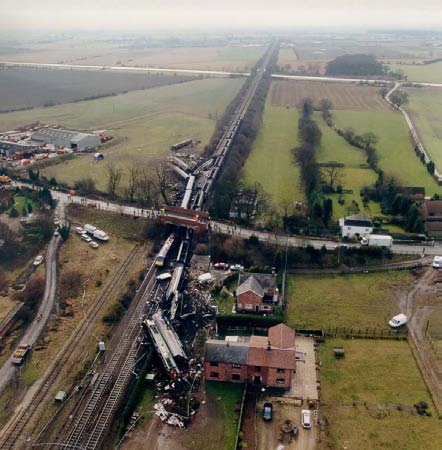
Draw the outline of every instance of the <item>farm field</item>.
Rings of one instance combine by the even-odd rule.
[[[340,448],[374,450],[393,448],[404,450],[438,450],[442,441],[442,429],[433,409],[431,400],[407,342],[403,341],[357,340],[342,340],[334,339],[318,346],[318,359],[322,362],[320,375],[321,383],[321,413],[325,428],[321,434],[319,449]],[[433,415],[429,417],[418,416],[413,405],[422,401],[428,404]],[[334,358],[333,349],[337,346],[344,346],[345,357],[338,360]]]
[[[101,46],[94,42],[91,48],[83,48],[79,46],[73,46],[53,45],[25,52],[4,55],[0,55],[0,60],[21,62],[57,63],[91,65],[118,65],[165,68],[234,71],[249,71],[264,53],[266,46],[248,45],[213,47],[178,47],[146,48],[136,49],[127,47]]]
[[[362,150],[351,146],[331,128],[327,126],[320,113],[315,113],[314,119],[319,126],[322,132],[322,143],[320,147],[317,151],[317,159],[318,163],[336,162],[344,164],[344,168],[339,169],[342,179],[335,184],[342,184],[344,190],[352,190],[352,193],[334,194],[327,196],[333,199],[333,216],[337,219],[345,215],[352,214],[357,210],[356,203],[361,211],[373,217],[375,210],[374,206],[371,201],[365,210],[360,195],[360,190],[366,186],[373,185],[376,181],[378,175],[366,165],[365,154]],[[328,179],[323,168],[323,180]],[[341,205],[338,201],[340,197],[345,202]]]
[[[280,80],[272,82],[271,93],[271,104],[274,106],[291,106],[298,107],[304,98],[310,97],[314,102],[317,105],[321,99],[328,99],[332,101],[333,105],[333,109],[341,110],[372,111],[388,111],[389,107],[379,94],[379,88],[351,83],[341,83],[295,80]]]
[[[420,82],[431,82],[435,83],[442,82],[442,62],[438,62],[430,64],[415,64],[417,65],[409,64],[390,64],[389,67],[393,70],[397,71],[401,71],[406,76],[408,81]]]
[[[414,122],[420,137],[426,149],[435,163],[437,168],[440,170],[442,169],[442,125],[440,119],[442,112],[442,91],[438,88],[408,88],[407,91],[409,95],[409,103],[405,105],[405,109],[409,112]]]
[[[413,281],[412,275],[405,271],[389,272],[348,275],[293,275],[288,278],[288,303],[286,311],[286,319],[289,326],[302,329],[337,327],[342,327],[365,330],[368,328],[388,331],[388,320],[397,313],[396,298],[397,291],[406,290]]]
[[[415,153],[410,141],[408,128],[401,114],[395,111],[333,111],[333,119],[337,126],[342,129],[352,128],[357,133],[362,134],[368,132],[373,132],[380,139],[376,146],[379,159],[378,165],[387,175],[392,176],[405,186],[423,186],[426,190],[426,195],[432,196],[435,192],[441,192],[436,183],[427,171],[424,165],[420,162]]]
[[[295,48],[291,47],[281,47],[279,50],[277,65],[280,67],[285,68],[286,66],[290,66],[290,68],[293,68],[292,64],[296,64],[298,60],[296,53]]]
[[[100,97],[159,86],[179,83],[195,79],[190,76],[178,76],[150,73],[121,73],[101,71],[42,69],[37,69],[22,67],[14,67],[0,70],[0,97],[2,101],[0,107],[0,112],[17,110],[27,108],[49,106],[82,100],[92,97]]]
[[[96,163],[90,154],[80,155],[73,160],[46,168],[41,172],[48,177],[55,177],[57,181],[71,184],[85,176],[92,176],[96,182],[98,189],[105,190],[107,162],[115,163],[123,168],[138,165],[148,170],[154,161],[168,154],[170,145],[187,138],[201,141],[201,145],[195,150],[201,150],[211,137],[218,117],[222,115],[227,105],[236,94],[244,81],[240,79],[213,78],[189,82],[184,84],[160,87],[143,91],[135,91],[117,96],[79,103],[59,105],[49,108],[3,114],[0,118],[0,130],[12,129],[25,124],[39,121],[49,124],[57,124],[69,129],[88,130],[107,130],[106,133],[116,138],[103,148],[105,162]]]
[[[304,201],[304,195],[301,185],[300,170],[298,165],[294,163],[291,151],[297,144],[298,111],[294,109],[288,109],[272,106],[267,98],[263,118],[263,122],[250,154],[244,166],[244,183],[251,185],[258,182],[269,195],[271,204],[274,210],[281,212],[281,202],[293,204],[297,201]]]

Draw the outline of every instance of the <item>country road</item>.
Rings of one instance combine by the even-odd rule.
[[[27,344],[32,347],[39,337],[47,322],[53,307],[55,299],[56,287],[56,259],[57,249],[60,243],[60,237],[53,236],[49,244],[45,256],[45,265],[46,273],[45,290],[43,299],[39,307],[36,317],[27,329],[24,335],[18,345],[23,344]],[[14,375],[17,369],[12,363],[12,353],[0,369],[0,393]]]

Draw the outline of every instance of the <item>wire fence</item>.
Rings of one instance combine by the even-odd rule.
[[[330,326],[326,328],[323,328],[324,336],[329,337],[351,338],[372,339],[406,340],[408,336],[408,331],[405,327],[403,330],[397,331],[389,329],[371,327],[363,328],[341,327],[332,327]]]

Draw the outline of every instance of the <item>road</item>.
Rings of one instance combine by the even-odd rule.
[[[13,66],[19,66],[41,68],[47,68],[71,70],[72,69],[87,70],[100,71],[107,70],[111,71],[138,72],[154,72],[175,73],[218,76],[240,76],[247,77],[251,74],[242,72],[231,72],[211,70],[185,69],[165,68],[147,67],[125,66],[88,65],[74,64],[41,63],[35,62],[22,62],[0,61],[0,65]]]
[[[282,246],[288,245],[290,247],[304,247],[310,245],[318,249],[324,246],[329,250],[333,250],[340,246],[345,245],[349,247],[359,247],[359,244],[344,244],[337,240],[302,237],[283,234],[276,234],[272,232],[260,231],[249,228],[235,226],[218,221],[211,221],[212,231],[247,238],[251,236],[256,236],[260,241],[275,244]],[[147,209],[87,198],[58,191],[51,191],[54,199],[65,204],[77,204],[85,206],[91,206],[101,210],[109,211],[134,217],[155,218],[158,212],[153,209]],[[393,244],[391,251],[396,254],[415,255],[442,255],[442,243],[436,242],[430,244],[428,242],[421,245],[399,244]],[[26,187],[31,187],[28,183],[14,182],[14,185]]]
[[[28,344],[33,346],[42,332],[47,322],[54,305],[56,289],[56,257],[57,249],[60,243],[60,237],[53,236],[48,246],[45,257],[46,280],[44,296],[37,313],[36,318],[29,326],[18,345],[23,344]],[[12,364],[12,353],[0,369],[0,393],[13,377],[18,368]]]

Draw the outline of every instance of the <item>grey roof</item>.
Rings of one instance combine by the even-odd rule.
[[[346,216],[344,219],[344,225],[356,226],[371,227],[372,223],[371,219],[367,216],[361,213],[350,216]]]
[[[91,134],[79,133],[71,139],[71,142],[75,143],[79,142],[83,139],[89,136],[91,136]],[[94,135],[92,136],[96,136],[98,140],[98,136]]]
[[[264,291],[264,295],[274,295],[276,292],[276,276],[272,274],[260,273],[252,273],[246,272],[240,274],[239,285],[240,285],[244,282],[249,278],[253,276],[258,282],[261,286]]]
[[[206,344],[205,351],[204,360],[208,362],[214,362],[232,364],[247,364],[248,348],[249,348],[248,343],[242,342],[237,343],[235,342],[228,342],[221,340],[208,340]]]
[[[241,283],[240,284],[237,289],[237,295],[240,295],[246,292],[251,291],[255,292],[258,295],[262,297],[264,296],[264,289],[254,275],[253,274],[246,278],[246,280]]]

